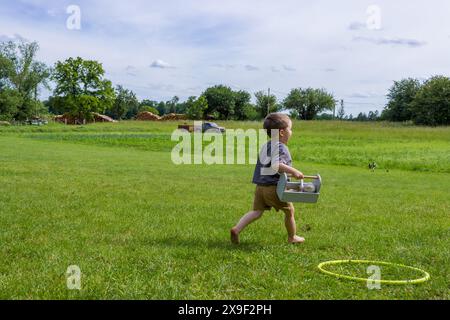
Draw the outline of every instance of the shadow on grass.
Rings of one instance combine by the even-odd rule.
[[[200,249],[213,249],[227,251],[243,251],[247,252],[258,251],[266,249],[268,247],[253,241],[247,241],[237,245],[232,244],[229,239],[219,239],[197,238],[165,237],[167,238],[152,239],[148,239],[144,240],[144,244],[152,246],[168,248],[177,248]]]

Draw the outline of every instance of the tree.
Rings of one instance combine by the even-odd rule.
[[[0,121],[10,121],[17,115],[19,108],[22,104],[23,100],[19,92],[15,90],[7,88],[8,89],[0,90]]]
[[[334,120],[334,118],[333,114],[325,113],[321,113],[323,114],[318,115],[313,119],[315,120]]]
[[[140,106],[146,106],[150,107],[157,108],[158,102],[156,101],[151,100],[147,99],[145,99],[140,102]]]
[[[411,104],[422,85],[420,81],[416,79],[411,78],[407,78],[400,81],[395,81],[393,86],[389,90],[389,92],[387,96],[389,101],[382,114],[382,119],[390,121],[405,121],[413,119],[413,113],[411,108]]]
[[[67,112],[79,120],[88,120],[92,119],[92,112],[104,113],[106,110],[111,109],[115,101],[115,93],[111,81],[104,79],[105,72],[101,63],[96,61],[84,60],[80,57],[76,58],[69,58],[63,62],[59,61],[56,63],[54,72],[52,78],[56,83],[56,87],[54,90],[54,96],[59,98],[65,107],[62,111]]]
[[[51,96],[44,103],[51,114],[60,115],[66,112],[65,100],[63,97],[59,97]]]
[[[186,102],[186,114],[188,115],[189,119],[199,120],[203,118],[204,117],[204,113],[208,108],[208,104],[207,99],[203,96],[201,96],[197,99],[196,97],[190,96]]]
[[[156,109],[157,109],[160,115],[164,115],[167,114],[167,108],[165,102],[159,102],[157,105]]]
[[[379,113],[377,109],[375,112],[371,111],[369,111],[368,116],[368,121],[377,121],[379,118]]]
[[[244,114],[245,116],[244,120],[252,120],[252,121],[260,119],[260,115],[257,110],[255,105],[250,103],[247,103],[244,107]]]
[[[450,125],[450,78],[443,76],[435,76],[426,81],[422,87],[419,90],[410,106],[413,115],[412,117],[415,124],[428,125],[434,126],[439,125]]]
[[[321,112],[328,110],[332,111],[335,106],[335,100],[332,94],[327,93],[324,89],[315,89],[311,88],[303,89],[300,88],[296,89],[292,89],[290,93],[283,102],[284,109],[295,110],[299,118],[305,120],[311,120],[315,117]]]
[[[159,115],[159,111],[155,108],[150,106],[145,105],[141,105],[140,107],[139,105],[139,109],[138,113],[143,112],[150,112],[156,115]]]
[[[235,95],[232,89],[226,86],[220,85],[208,88],[202,95],[207,99],[208,108],[205,113],[205,115],[217,113],[220,119],[225,120],[230,120],[234,116],[235,106]]]
[[[268,114],[269,113],[277,112],[280,110],[280,106],[277,104],[277,100],[276,96],[272,94],[268,95],[263,91],[259,91],[255,93],[256,103],[256,110],[261,118],[265,118]]]
[[[11,59],[5,56],[0,52],[0,90],[7,88],[7,83],[8,85],[10,75],[14,73],[14,67],[13,63]],[[6,44],[2,44],[3,46]],[[3,49],[0,49],[1,50],[3,51]]]
[[[177,113],[177,109],[179,101],[180,100],[178,96],[174,96],[172,99],[166,102],[166,109],[168,113]]]
[[[365,114],[367,113],[364,113],[360,112],[356,118],[353,120],[358,121],[367,121],[368,119],[367,115]]]
[[[28,42],[22,41],[18,43],[11,41],[0,44],[0,90],[11,89],[6,91],[13,95],[13,100],[21,102],[16,108],[16,112],[13,117],[19,120],[24,120],[33,116],[43,106],[37,102],[39,87],[42,86],[49,88],[48,80],[50,75],[51,70],[43,63],[35,60],[39,47],[36,42]],[[13,94],[11,90],[17,91],[17,94]],[[20,100],[16,98],[20,95]],[[38,104],[40,108],[37,108]]]
[[[115,119],[120,120],[125,118],[130,119],[135,116],[136,116],[139,111],[139,102],[134,92],[124,88],[119,84],[116,89],[116,98],[111,108],[109,109],[107,114]],[[136,114],[133,113],[136,111]]]
[[[249,111],[250,113],[249,108],[250,108],[254,107],[250,104],[251,96],[247,91],[242,90],[240,91],[234,92],[234,116],[235,120],[246,120],[248,117]]]
[[[158,109],[158,102],[153,100],[145,99],[143,100],[142,100],[137,108],[134,108],[130,109],[126,116],[127,119],[131,119],[136,117],[138,113],[143,112],[150,112],[156,115],[164,114],[165,113],[161,113]]]

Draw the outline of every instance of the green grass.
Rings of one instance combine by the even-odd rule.
[[[446,128],[435,128],[404,126],[395,126],[382,123],[345,123],[328,121],[324,122],[295,122],[294,127],[295,134],[290,144],[290,149],[294,160],[325,164],[366,167],[370,161],[375,161],[380,169],[390,170],[397,169],[417,171],[450,173],[450,130]],[[78,143],[111,146],[120,146],[149,151],[170,151],[177,143],[170,141],[171,134],[176,127],[176,123],[170,122],[157,123],[141,122],[126,122],[118,124],[99,124],[88,126],[74,126],[70,127],[54,124],[47,127],[30,128],[26,127],[10,127],[0,128],[0,133],[11,135],[20,135],[40,140],[67,141]],[[220,124],[230,129],[239,128],[246,129],[259,129],[261,125],[256,122],[228,122]]]
[[[0,298],[13,299],[220,299],[450,299],[450,160],[450,129],[328,122],[296,122],[290,147],[297,167],[306,173],[321,173],[325,182],[318,205],[296,204],[299,233],[308,240],[301,246],[287,245],[282,215],[272,211],[244,232],[241,246],[229,245],[229,229],[251,206],[254,187],[250,183],[253,171],[252,165],[216,166],[174,166],[170,159],[170,134],[177,123],[148,123],[126,122],[80,127],[53,125],[41,128],[19,127],[0,128],[0,261]],[[321,262],[335,259],[359,259],[382,260],[423,268],[431,274],[431,280],[423,285],[391,286],[383,285],[381,290],[368,290],[365,284],[333,278],[319,273],[316,266]],[[67,291],[65,273],[68,265],[79,265],[82,271],[82,291]],[[421,276],[413,272],[382,267],[382,277],[386,279]],[[341,267],[335,271],[366,277],[365,268]],[[259,128],[259,123],[220,123],[228,128]],[[370,159],[376,161],[381,167],[373,174],[366,167]]]

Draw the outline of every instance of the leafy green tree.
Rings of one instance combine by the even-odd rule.
[[[127,119],[129,119],[134,118],[139,112],[143,112],[145,111],[150,112],[154,114],[159,115],[161,114],[158,109],[158,102],[156,101],[145,99],[143,100],[142,100],[135,114],[131,117],[129,118],[128,116]],[[164,105],[165,107],[165,103],[163,103]]]
[[[438,125],[450,125],[450,78],[443,76],[435,76],[426,81],[417,93],[411,105],[412,117],[415,124],[435,126]]]
[[[63,97],[59,97],[51,96],[44,103],[47,107],[48,111],[52,114],[56,115],[60,115],[66,112],[65,100]]]
[[[89,95],[82,94],[75,97],[70,96],[68,100],[66,100],[67,105],[69,106],[71,111],[70,114],[74,116],[80,120],[92,120],[92,113],[96,112],[99,113],[104,113],[104,108],[101,102],[97,97]]]
[[[5,56],[0,52],[0,90],[1,90],[8,87],[7,84],[9,83],[9,79],[10,75],[14,73],[14,67],[13,63],[11,59]],[[5,45],[4,43],[3,46]]]
[[[186,102],[186,108],[187,106],[186,112],[187,116],[191,119],[198,120],[203,119],[204,115],[204,113],[208,108],[208,104],[207,99],[203,96],[201,96],[197,99],[196,97],[190,96]]]
[[[358,121],[367,121],[368,119],[368,115],[367,117],[366,113],[364,113],[360,112],[356,118],[353,120]]]
[[[177,113],[180,114],[186,114],[187,110],[187,105],[185,100],[184,102],[182,102],[178,103],[177,108]]]
[[[257,110],[255,105],[251,103],[247,103],[244,107],[244,120],[251,120],[253,121],[261,119],[260,115]]]
[[[19,92],[15,90],[7,88],[8,89],[0,90],[0,121],[11,121],[18,114],[19,108],[23,103],[23,99]]]
[[[368,116],[368,121],[377,121],[379,118],[379,113],[377,109],[375,112],[371,111],[369,111]]]
[[[306,103],[307,105],[305,92],[304,90],[300,88],[295,88],[297,89],[292,89],[288,96],[287,96],[283,102],[283,106],[285,109],[292,110],[291,112],[291,116],[296,118],[297,119],[301,119],[305,117],[306,113]]]
[[[171,100],[167,101],[165,105],[166,105],[167,114],[168,113],[177,113],[178,111],[177,109],[179,101],[180,100],[178,96],[174,96]]]
[[[416,79],[411,78],[407,78],[400,81],[395,81],[393,86],[389,89],[388,98],[388,103],[382,114],[382,119],[390,121],[407,121],[413,119],[413,112],[411,108],[411,104],[422,85],[420,81]]]
[[[204,110],[201,111],[201,115],[198,114],[200,113],[196,110],[195,109],[194,103],[196,102],[197,98],[196,96],[191,96],[186,100],[185,105],[186,103],[186,115],[191,119],[193,119],[198,120],[203,118],[203,112]]]
[[[56,87],[54,91],[54,96],[59,97],[65,107],[63,111],[68,113],[80,120],[88,120],[92,119],[92,112],[104,113],[106,110],[111,109],[115,101],[115,92],[110,81],[104,78],[105,72],[101,63],[96,61],[84,60],[79,57],[77,58],[70,58],[62,62],[60,61],[56,63],[52,78],[56,83]]]
[[[155,108],[150,106],[143,105],[139,107],[139,112],[137,113],[142,112],[150,112],[156,115],[159,115],[159,111]]]
[[[167,114],[167,110],[166,103],[162,101],[158,103],[156,109],[158,110],[159,114],[159,115],[163,115]]]
[[[247,120],[250,113],[250,110],[253,106],[250,104],[251,96],[247,91],[242,90],[240,91],[234,92],[234,118],[237,120]]]
[[[125,118],[129,119],[135,116],[137,113],[133,115],[134,110],[139,110],[139,102],[134,92],[130,90],[126,89],[123,86],[119,85],[116,88],[116,97],[114,103],[107,113],[108,115],[117,120],[121,120]]]
[[[216,85],[218,86],[211,87],[205,90],[205,91],[202,95],[207,99],[208,108],[205,113],[205,115],[211,115],[217,113],[220,119],[225,120],[230,120],[234,116],[235,108],[235,94],[232,89],[226,86],[222,85]]]
[[[319,113],[327,110],[332,111],[335,106],[335,99],[333,95],[327,92],[323,89],[315,89],[311,88],[303,89],[299,88],[297,89],[292,89],[289,95],[284,99],[283,104],[284,108],[290,110],[295,110],[299,118],[305,120],[311,120],[315,118]]]
[[[156,101],[151,100],[147,99],[145,99],[140,102],[140,106],[146,106],[150,107],[157,108],[158,102]]]
[[[51,71],[44,63],[35,60],[39,47],[36,42],[28,42],[22,41],[18,43],[10,41],[5,43],[0,43],[0,90],[4,90],[7,88],[14,90],[20,95],[21,99],[17,100],[17,95],[14,94],[13,100],[17,101],[21,101],[17,108],[14,118],[20,120],[24,120],[36,115],[36,111],[40,110],[42,106],[37,101],[39,86],[49,87],[48,81]],[[6,91],[11,94],[13,91]],[[35,107],[39,104],[40,108]]]
[[[277,105],[277,100],[276,96],[272,94],[270,95],[267,94],[263,91],[259,91],[255,93],[256,103],[256,107],[255,105],[256,110],[259,115],[260,118],[265,118],[268,114],[269,113],[277,112],[281,109],[279,105],[278,103]]]
[[[317,120],[334,120],[333,114],[325,113],[321,113],[323,114],[318,115],[313,119]]]
[[[293,109],[295,110],[290,110],[289,114],[291,119],[300,119],[300,115],[297,110]]]

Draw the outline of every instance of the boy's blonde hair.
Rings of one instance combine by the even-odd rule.
[[[276,129],[280,130],[281,129],[285,129],[289,127],[289,124],[291,120],[289,116],[285,114],[281,113],[271,113],[265,118],[264,123],[264,129],[268,131],[267,132],[268,136],[271,137],[271,130]]]

